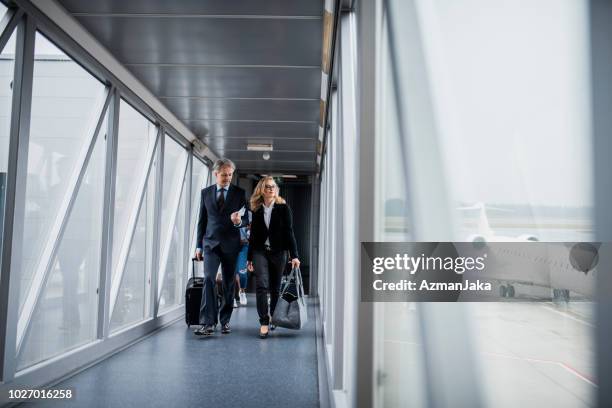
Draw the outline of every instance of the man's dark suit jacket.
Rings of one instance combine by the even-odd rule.
[[[263,205],[256,211],[253,214],[251,226],[247,259],[252,262],[253,250],[265,250],[265,240],[269,237],[270,246],[272,251],[289,250],[291,259],[298,257],[297,245],[293,230],[292,221],[292,213],[290,207],[286,204],[279,204],[275,203],[271,214],[269,230],[266,226],[264,218],[264,212]]]
[[[246,210],[246,205],[245,191],[239,187],[231,184],[228,189],[224,204],[222,208],[218,208],[217,203],[216,184],[201,190],[201,197],[199,213],[199,219],[197,227],[197,242],[196,247],[201,248],[208,248],[212,249],[219,246],[223,252],[229,253],[234,252],[239,253],[241,244],[240,241],[240,229],[233,225],[231,218],[232,213],[239,210],[244,206]],[[242,225],[246,225],[247,221],[247,210],[242,219]]]

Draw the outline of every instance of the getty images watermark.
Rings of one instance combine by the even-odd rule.
[[[497,242],[489,243],[480,242],[470,243],[430,242],[386,243],[365,242],[361,248],[361,301],[423,301],[432,302],[481,301],[511,301],[592,300],[597,276],[597,267],[603,254],[611,254],[610,244],[592,243]]]

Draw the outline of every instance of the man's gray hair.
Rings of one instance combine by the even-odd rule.
[[[220,169],[224,167],[229,166],[235,171],[236,169],[234,162],[229,159],[225,158],[223,158],[216,161],[213,166],[213,171],[217,173]]]

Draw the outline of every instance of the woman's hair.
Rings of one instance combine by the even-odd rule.
[[[267,182],[272,182],[276,185],[274,178],[270,176],[266,176],[259,180],[250,199],[251,211],[255,212],[259,209],[264,202],[264,187]],[[276,191],[275,204],[285,204],[286,202],[278,193],[278,185]]]

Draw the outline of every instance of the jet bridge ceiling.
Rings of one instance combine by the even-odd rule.
[[[240,171],[310,173],[315,172],[321,88],[321,58],[323,19],[323,0],[130,0],[58,0],[61,4],[205,143],[218,155],[228,157],[235,161]],[[248,143],[273,145],[269,161],[263,160],[261,151],[247,151]]]

